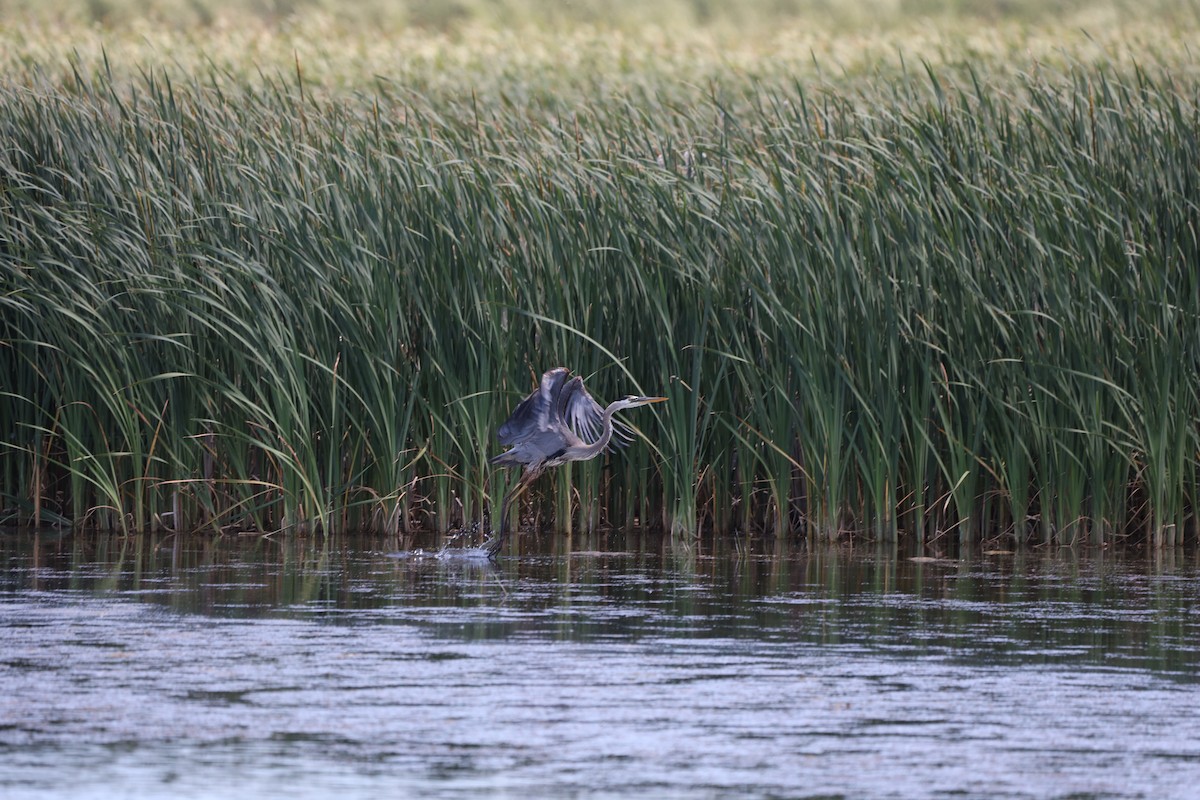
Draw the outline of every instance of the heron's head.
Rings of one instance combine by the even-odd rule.
[[[629,395],[619,402],[622,408],[633,408],[654,403],[665,402],[668,398],[664,397],[644,396],[635,396]]]

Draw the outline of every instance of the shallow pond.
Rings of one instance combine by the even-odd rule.
[[[1200,561],[1191,551],[1119,556],[1097,551],[963,555],[926,562],[871,548],[814,550],[751,543],[714,552],[635,535],[580,542],[522,540],[530,552],[498,561],[428,557],[395,540],[352,540],[325,546],[314,540],[53,537],[6,533],[0,541],[0,795],[7,797],[572,797],[1187,798],[1200,790]]]

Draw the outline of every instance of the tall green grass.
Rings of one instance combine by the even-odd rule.
[[[605,401],[636,391],[671,395],[658,414],[629,415],[647,439],[621,455],[542,482],[532,509],[562,527],[648,523],[686,535],[707,528],[827,538],[856,534],[934,542],[945,537],[1067,543],[1147,536],[1155,544],[1176,544],[1195,528],[1200,400],[1200,79],[1187,53],[1138,65],[1119,61],[890,67],[832,78],[770,66],[729,72],[717,56],[628,69],[542,63],[493,76],[429,71],[346,89],[300,62],[253,75],[218,68],[129,73],[78,61],[68,70],[11,61],[0,83],[0,497],[6,521],[63,522],[106,529],[323,530],[458,528],[486,522],[505,488],[488,469],[495,429],[544,368],[567,364]]]

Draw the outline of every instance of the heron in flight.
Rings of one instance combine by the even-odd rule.
[[[560,367],[545,372],[538,387],[518,405],[507,421],[499,429],[497,438],[511,449],[491,459],[491,463],[507,467],[524,466],[524,473],[502,500],[500,531],[495,539],[486,543],[488,555],[493,557],[500,551],[507,536],[510,503],[545,470],[572,461],[587,461],[610,449],[614,443],[624,444],[633,439],[629,429],[613,420],[614,413],[621,410],[664,401],[665,397],[628,396],[602,408],[585,388],[581,377],[569,378],[570,370]]]

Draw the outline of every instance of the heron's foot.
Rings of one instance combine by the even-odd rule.
[[[494,537],[484,542],[483,546],[486,551],[489,558],[494,559],[499,553],[502,548],[504,540],[504,536],[497,536],[499,537]]]

